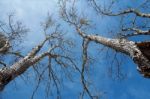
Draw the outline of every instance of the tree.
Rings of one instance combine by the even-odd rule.
[[[65,22],[66,22],[72,25],[80,36],[83,38],[83,43],[85,42],[87,43],[83,44],[83,60],[81,77],[82,81],[83,87],[87,93],[91,98],[94,98],[89,91],[86,84],[84,83],[86,83],[83,76],[84,74],[84,69],[88,59],[87,58],[87,51],[88,45],[90,42],[94,42],[108,47],[118,52],[120,52],[127,55],[133,60],[136,65],[137,63],[137,70],[145,77],[149,78],[150,76],[150,67],[149,69],[150,63],[150,57],[149,53],[150,47],[150,42],[148,41],[135,42],[135,41],[128,40],[129,38],[134,36],[135,37],[142,36],[140,35],[148,36],[150,35],[149,26],[150,25],[143,22],[145,19],[149,19],[145,21],[149,21],[150,14],[148,13],[144,13],[140,11],[143,8],[147,7],[149,2],[148,0],[145,1],[140,4],[140,6],[135,9],[133,8],[127,8],[124,10],[118,11],[116,14],[115,9],[113,12],[113,7],[117,1],[107,1],[105,2],[109,3],[106,7],[99,4],[102,4],[97,0],[90,0],[86,1],[89,2],[98,15],[113,17],[117,16],[118,18],[122,16],[121,21],[121,27],[117,33],[117,31],[113,31],[114,34],[118,34],[119,37],[114,39],[115,38],[109,38],[99,35],[95,33],[89,33],[85,28],[86,26],[89,30],[89,22],[87,18],[83,16],[82,15],[80,12],[78,14],[78,10],[79,9],[75,8],[75,0],[73,0],[72,5],[68,10],[66,4],[67,6],[67,4],[66,0],[62,0],[61,9],[61,15]],[[131,21],[130,19],[122,19],[130,16],[131,17]],[[140,21],[142,22],[140,25],[138,18],[139,16],[141,19]],[[124,21],[129,21],[129,23],[125,24],[124,25]],[[131,15],[129,14],[135,14],[133,15],[129,16]],[[120,8],[116,9],[117,10]]]
[[[90,22],[88,18],[86,18],[84,14],[78,10],[78,4],[82,2],[74,0],[70,1],[64,0],[59,0],[60,11],[60,15],[64,22],[65,22],[72,26],[82,39],[82,60],[81,67],[74,59],[75,53],[73,53],[72,46],[74,42],[70,39],[66,38],[64,34],[60,24],[53,21],[51,16],[48,15],[47,19],[43,24],[43,33],[45,37],[43,41],[33,48],[28,53],[24,55],[22,51],[18,50],[21,49],[15,44],[19,41],[24,41],[24,36],[27,32],[27,29],[23,26],[21,22],[14,22],[11,14],[8,19],[8,24],[1,23],[0,46],[0,54],[1,56],[0,63],[3,67],[0,70],[0,89],[3,90],[6,85],[17,77],[23,74],[30,68],[33,67],[33,70],[37,73],[38,79],[38,83],[37,87],[33,93],[33,97],[38,87],[41,80],[47,71],[48,79],[48,83],[49,85],[51,80],[54,83],[57,90],[57,94],[60,94],[58,86],[59,81],[58,77],[59,73],[55,70],[56,68],[60,69],[64,72],[68,71],[69,74],[73,73],[72,70],[76,73],[80,74],[81,83],[83,87],[83,93],[81,94],[81,98],[84,98],[85,93],[92,99],[100,97],[94,94],[90,91],[90,87],[88,85],[88,80],[85,74],[90,57],[88,54],[88,49],[91,42],[94,42],[110,48],[116,51],[126,55],[130,57],[134,62],[137,66],[138,71],[145,77],[150,78],[150,41],[144,41],[138,42],[128,39],[134,37],[138,37],[142,35],[146,36],[150,36],[149,26],[148,22],[150,17],[149,13],[143,12],[142,11],[143,8],[149,5],[149,1],[147,0],[143,1],[141,5],[135,9],[133,8],[125,7],[125,10],[116,9],[112,8],[120,1],[108,1],[108,5],[104,6],[100,5],[101,2],[94,0],[85,0],[84,2],[89,4],[92,8],[92,11],[95,11],[98,15],[106,17],[117,17],[119,27],[116,31],[110,30],[113,34],[117,35],[117,38],[111,38],[99,35],[101,33],[95,34],[97,33],[88,33],[91,31],[88,29],[93,29]],[[13,58],[12,65],[3,57],[8,57]],[[44,62],[44,66],[40,64]],[[150,11],[147,8],[146,11]],[[128,17],[131,19],[126,19]],[[58,65],[59,67],[55,67]]]
[[[1,28],[3,32],[1,35],[1,44],[0,53],[2,58],[0,64],[4,66],[0,69],[0,86],[1,92],[7,84],[18,76],[19,76],[29,69],[32,65],[35,72],[36,71],[38,78],[39,76],[39,82],[45,72],[48,72],[48,75],[50,82],[52,78],[57,88],[57,79],[58,79],[53,70],[51,62],[56,62],[58,66],[59,65],[63,67],[60,68],[67,68],[66,66],[70,65],[68,64],[73,64],[72,66],[75,66],[72,60],[69,56],[68,57],[69,52],[67,52],[67,46],[71,47],[72,46],[72,42],[69,40],[63,38],[63,34],[64,35],[61,31],[58,24],[53,25],[54,23],[52,22],[51,17],[52,16],[48,16],[45,23],[43,23],[43,29],[45,37],[43,41],[33,48],[31,50],[28,54],[24,56],[20,49],[20,46],[18,45],[14,45],[16,44],[15,42],[19,43],[19,40],[23,41],[24,33],[28,32],[28,28],[27,30],[20,22],[12,23],[15,21],[12,19],[13,15],[10,15],[9,18],[8,27],[10,28],[10,32],[9,29],[5,28],[5,25],[7,28],[7,24],[1,25]],[[47,66],[40,67],[44,70],[40,71],[42,69],[38,69],[38,66],[34,66],[38,63],[39,66],[41,64],[39,63],[43,58],[44,60],[46,56],[48,59],[48,61]],[[52,33],[47,34],[48,29],[52,26],[51,25],[55,26],[53,31],[51,31]],[[9,62],[5,62],[9,59],[5,59],[4,57],[11,58],[12,64],[13,65],[9,66]],[[40,52],[44,45],[44,44],[48,46],[47,51],[45,48],[43,52]]]

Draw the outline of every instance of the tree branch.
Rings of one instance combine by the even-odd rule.
[[[150,30],[144,30],[146,31],[135,28],[128,28],[126,29],[122,29],[122,31],[135,31],[133,33],[121,35],[124,37],[138,36],[141,35],[150,35]]]
[[[133,13],[134,14],[137,16],[145,18],[150,18],[150,14],[148,13],[143,13],[135,9],[133,9],[133,8],[122,11],[118,12],[119,13],[114,13],[105,11],[104,12],[98,4],[97,4],[95,0],[91,0],[91,1],[93,5],[93,6],[97,12],[103,14],[103,15],[114,16],[120,16],[121,15]]]

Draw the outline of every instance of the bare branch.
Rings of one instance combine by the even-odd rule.
[[[87,59],[88,61],[87,56],[87,49],[89,42],[89,40],[88,39],[84,39],[82,44],[82,48],[83,52],[82,59],[83,60],[81,74],[81,80],[83,87],[85,91],[89,96],[91,99],[93,99],[93,96],[92,96],[90,91],[89,90],[88,85],[87,87],[86,81],[84,75],[85,67],[87,63]]]
[[[4,66],[5,68],[7,66],[4,62],[0,61],[0,64]]]
[[[10,51],[5,54],[11,54],[19,57],[24,58],[23,54],[22,56],[20,52],[10,52]]]
[[[129,28],[125,29],[122,29],[122,31],[133,31],[133,33],[121,35],[124,37],[138,36],[141,35],[150,35],[150,30],[146,30],[146,31],[135,28]]]
[[[137,16],[145,18],[150,18],[150,14],[148,13],[143,13],[137,10],[132,8],[122,11],[121,11],[117,13],[108,12],[103,10],[102,9],[96,2],[95,0],[89,0],[92,2],[93,6],[97,12],[103,14],[103,15],[114,16],[118,16],[132,13],[136,15]]]

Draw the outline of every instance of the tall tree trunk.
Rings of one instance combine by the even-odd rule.
[[[149,57],[146,57],[149,55],[145,54],[143,54],[147,52],[143,52],[146,50],[141,50],[135,42],[126,40],[127,39],[113,39],[107,38],[100,36],[91,35],[87,35],[86,38],[91,39],[89,40],[105,45],[103,46],[107,46],[119,52],[121,52],[125,54],[130,56],[135,63],[137,64],[137,68],[140,72],[141,73],[142,73],[144,77],[148,77],[149,79],[150,75],[150,62]]]
[[[17,62],[13,64],[14,65],[8,67],[4,67],[0,69],[0,90],[2,91],[7,84],[14,79],[25,72],[25,71],[33,65],[35,64],[45,57],[48,56],[52,58],[56,57],[56,56],[49,53],[50,52],[45,52],[38,55],[36,55],[40,50],[43,46],[44,44],[48,39],[47,37],[46,39],[34,48],[32,49],[30,53],[26,54],[28,55],[26,56],[23,58],[22,58]]]
[[[149,53],[148,53],[150,49],[150,43],[148,42],[147,41],[146,46],[144,45],[147,49],[145,50],[141,50],[143,49],[142,45],[126,39],[115,39],[107,38],[102,36],[94,35],[88,35],[81,31],[79,30],[81,29],[77,28],[76,29],[80,36],[83,36],[81,37],[86,38],[90,40],[103,45],[111,48],[117,51],[125,54],[131,57],[134,62],[135,63],[137,64],[137,68],[140,73],[143,74],[144,77],[150,78],[150,66]],[[147,53],[144,51],[148,51]],[[139,46],[140,45],[142,46]]]

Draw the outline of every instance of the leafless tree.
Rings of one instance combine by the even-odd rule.
[[[74,70],[75,67],[77,69],[76,65],[71,57],[71,51],[68,50],[69,48],[74,46],[73,41],[69,40],[64,37],[65,33],[62,32],[64,31],[60,29],[60,24],[55,23],[51,16],[49,14],[45,22],[42,23],[43,29],[43,34],[45,37],[43,41],[36,46],[32,48],[29,52],[25,54],[22,50],[22,47],[20,43],[21,42],[25,40],[25,35],[27,34],[28,30],[25,26],[23,26],[21,22],[14,20],[13,15],[8,16],[8,23],[1,22],[0,47],[0,58],[1,56],[0,63],[1,68],[0,71],[0,89],[2,92],[6,85],[12,81],[17,77],[23,75],[26,70],[32,67],[33,69],[36,73],[38,79],[38,83],[32,95],[33,99],[34,95],[38,88],[41,81],[44,81],[44,76],[44,75],[48,74],[45,78],[45,80],[48,79],[46,82],[47,82],[46,88],[47,96],[48,94],[50,89],[49,88],[54,84],[57,91],[58,97],[58,99],[60,94],[59,89],[60,80],[58,76],[59,75],[64,75],[62,74],[57,73],[61,68],[62,73],[66,74],[69,79],[68,69],[70,69]],[[47,62],[44,62],[44,65],[42,60],[47,60]]]
[[[80,96],[81,99],[84,98],[85,94],[89,96],[92,99],[99,99],[101,95],[93,94],[90,89],[90,84],[87,77],[88,67],[90,67],[90,62],[89,64],[91,58],[88,52],[88,49],[91,43],[92,42],[97,43],[99,46],[100,44],[113,50],[118,53],[119,52],[130,57],[137,66],[137,70],[145,77],[150,78],[150,41],[142,41],[138,42],[128,39],[131,37],[138,37],[142,35],[146,36],[150,36],[149,23],[150,14],[145,12],[139,11],[149,5],[149,1],[145,0],[139,7],[135,8],[126,8],[122,10],[118,9],[113,10],[113,8],[119,1],[110,1],[107,5],[103,6],[99,0],[84,0],[84,2],[88,4],[96,13],[97,16],[102,17],[116,17],[119,19],[120,27],[115,31],[111,31],[112,33],[117,35],[117,38],[111,38],[100,35],[98,35],[102,33],[90,33],[90,29],[94,29],[91,25],[91,21],[86,16],[86,12],[84,15],[78,8],[77,3],[79,4],[81,0],[59,0],[60,11],[60,15],[63,20],[73,27],[78,34],[82,39],[82,64],[75,63],[73,56],[76,56],[72,53],[72,49],[73,42],[67,39],[64,34],[60,24],[52,20],[50,15],[42,25],[43,27],[43,33],[45,37],[43,41],[36,46],[31,49],[28,53],[24,53],[17,49],[15,44],[19,41],[24,41],[24,36],[28,30],[22,24],[21,22],[14,22],[12,14],[8,18],[8,23],[0,22],[0,30],[1,28],[0,35],[0,63],[2,67],[0,70],[0,89],[3,90],[6,85],[12,81],[17,77],[23,75],[31,66],[36,73],[38,78],[37,86],[34,91],[32,97],[33,98],[35,93],[44,77],[47,73],[46,83],[47,81],[47,92],[49,92],[50,88],[54,83],[58,95],[58,99],[60,98],[59,84],[61,83],[58,76],[63,74],[57,72],[62,70],[64,74],[67,73],[66,77],[71,78],[70,75],[72,72],[79,73],[82,86],[83,86],[83,90]],[[10,62],[6,61],[5,57],[13,58]],[[114,58],[115,60],[116,58],[115,53]],[[132,19],[126,19],[127,17]],[[43,63],[44,61],[44,65],[40,65]],[[141,22],[141,24],[138,23]],[[41,60],[47,60],[45,61]]]
[[[129,40],[129,38],[134,37],[144,36],[146,37],[150,35],[149,26],[148,21],[149,23],[150,14],[147,12],[143,12],[139,10],[141,10],[145,7],[149,5],[149,1],[147,0],[143,1],[137,8],[125,8],[125,10],[118,7],[118,10],[116,6],[119,1],[110,0],[106,1],[108,3],[105,5],[101,4],[101,1],[97,0],[85,0],[84,2],[88,4],[88,6],[90,6],[94,9],[91,11],[95,11],[99,17],[116,17],[119,19],[117,20],[122,19],[118,22],[120,22],[120,26],[118,26],[119,28],[111,33],[116,34],[119,36],[116,38],[110,38],[97,34],[103,34],[101,33],[90,33],[88,30],[92,28],[90,25],[91,20],[95,23],[94,19],[89,19],[81,12],[81,8],[79,11],[78,2],[79,4],[82,2],[75,0],[70,0],[72,1],[64,0],[60,0],[60,5],[61,10],[60,13],[63,20],[69,24],[73,26],[73,27],[79,35],[83,38],[83,42],[87,41],[89,43],[85,43],[83,49],[83,63],[82,67],[84,68],[84,66],[87,62],[87,51],[86,51],[88,47],[90,42],[94,42],[98,44],[101,44],[112,49],[116,51],[124,54],[130,57],[137,66],[137,70],[146,78],[150,78],[150,42],[148,41],[142,41],[142,40],[137,42],[135,41]],[[89,96],[89,97],[94,98],[94,95],[91,95],[85,82],[84,81],[83,83],[84,79],[82,76],[83,74],[81,73],[81,77],[83,85],[83,88],[85,91]],[[113,7],[115,8],[117,9],[113,10]],[[149,11],[148,8],[147,11]],[[127,24],[124,23],[126,22]],[[140,22],[141,24],[138,23]]]

